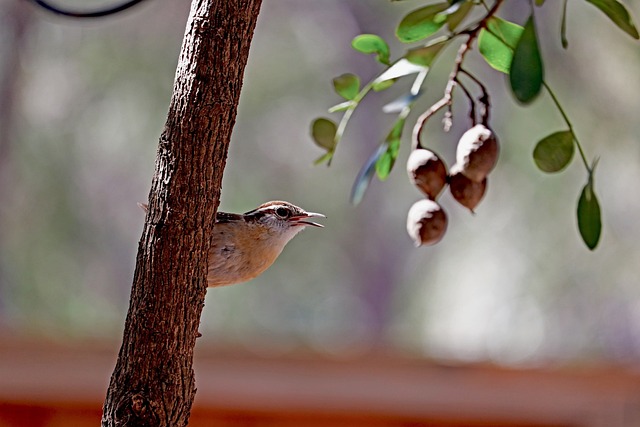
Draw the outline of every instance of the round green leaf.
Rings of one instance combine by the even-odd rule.
[[[600,207],[594,191],[591,179],[584,187],[578,202],[577,213],[579,230],[583,240],[589,249],[593,250],[598,244],[601,233],[601,216]]]
[[[335,144],[335,137],[337,130],[337,125],[332,121],[328,119],[324,118],[317,118],[312,124],[312,136],[316,144],[321,147],[329,151],[333,151]]]
[[[523,27],[514,23],[507,21],[497,17],[492,17],[488,19],[486,28],[481,30],[478,41],[478,47],[481,54],[487,63],[493,68],[508,75],[511,66],[514,50],[521,37],[523,31]]]
[[[354,100],[358,94],[360,87],[360,81],[359,77],[353,74],[347,73],[339,76],[333,79],[334,88],[337,93],[344,98],[348,100]]]
[[[406,43],[410,43],[418,41],[428,37],[439,30],[447,20],[438,14],[451,6],[448,2],[443,2],[430,5],[411,12],[402,19],[396,31],[396,35],[401,42]]]
[[[538,142],[534,150],[533,155],[534,160],[538,168],[543,171],[549,173],[559,172],[569,164],[574,154],[575,148],[573,135],[571,131],[560,131],[547,136]]]
[[[371,34],[363,34],[356,37],[352,40],[352,47],[358,51],[367,54],[375,54],[377,55],[376,59],[383,64],[389,65],[389,60],[390,50],[386,41],[377,35]]]
[[[526,23],[521,37],[515,49],[509,72],[510,82],[512,90],[517,100],[523,103],[529,103],[534,100],[541,90],[543,81],[544,73],[542,59],[540,55],[534,21],[533,15],[531,15]]]

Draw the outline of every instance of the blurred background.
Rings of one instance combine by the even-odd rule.
[[[350,188],[359,168],[387,133],[395,118],[379,108],[401,94],[398,87],[371,96],[355,114],[331,167],[311,165],[322,152],[309,137],[310,122],[341,100],[332,92],[331,78],[346,72],[357,73],[366,81],[382,70],[374,60],[350,49],[351,38],[362,33],[377,33],[390,42],[393,59],[405,49],[392,36],[396,24],[420,2],[265,0],[253,41],[224,180],[220,210],[243,213],[268,200],[282,199],[327,215],[325,230],[310,229],[294,240],[271,269],[250,283],[208,291],[199,346],[237,349],[244,354],[273,359],[303,352],[332,360],[361,360],[371,354],[389,353],[446,364],[485,364],[512,369],[553,369],[570,366],[606,366],[634,373],[640,365],[640,227],[639,223],[640,135],[640,46],[589,3],[569,2],[568,51],[560,48],[560,4],[549,2],[536,10],[547,81],[553,87],[572,120],[589,158],[601,157],[595,180],[603,212],[603,236],[595,252],[587,251],[579,236],[574,211],[587,174],[577,158],[562,174],[546,175],[536,169],[531,156],[535,141],[566,126],[545,93],[531,107],[520,107],[510,96],[504,76],[490,69],[475,51],[468,55],[466,65],[488,84],[492,102],[492,125],[502,144],[501,160],[490,177],[487,195],[473,215],[455,203],[447,192],[440,199],[449,216],[449,230],[439,245],[415,249],[405,230],[406,211],[421,195],[408,181],[404,166],[409,149],[408,131],[395,169],[386,183],[375,181],[359,207],[348,203]],[[148,1],[123,14],[100,20],[73,20],[54,17],[25,1],[11,0],[0,4],[0,335],[5,343],[27,342],[84,348],[90,343],[116,351],[121,336],[144,215],[135,203],[146,200],[154,168],[156,144],[165,120],[189,3],[164,0]],[[453,130],[443,134],[437,118],[430,121],[424,139],[452,165],[456,141],[469,126],[462,96],[457,98]],[[446,49],[426,81],[426,92],[409,122],[441,96],[457,47]],[[528,13],[528,1],[509,1],[500,15],[522,24]],[[66,6],[101,7],[102,1],[68,1]],[[638,23],[640,6],[628,0],[627,6]]]

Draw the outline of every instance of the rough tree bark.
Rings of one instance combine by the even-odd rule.
[[[206,291],[206,264],[210,242],[207,238],[213,229],[229,142],[236,115],[242,81],[261,0],[193,0],[177,68],[173,94],[165,127],[159,141],[155,171],[149,196],[149,208],[138,250],[129,310],[126,320],[122,345],[106,396],[102,420],[103,427],[144,426],[186,426],[196,389],[192,366],[193,354]]]

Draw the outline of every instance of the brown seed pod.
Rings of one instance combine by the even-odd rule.
[[[455,200],[467,208],[473,213],[475,208],[479,203],[485,194],[487,183],[487,178],[485,178],[480,182],[473,181],[463,174],[463,169],[459,164],[455,164],[451,169],[449,177],[449,185],[451,193]]]
[[[482,124],[478,124],[465,132],[460,139],[456,151],[456,163],[462,166],[462,173],[470,179],[480,184],[495,166],[498,158],[499,146],[497,139],[494,133]]]
[[[407,171],[411,182],[430,199],[435,200],[446,184],[447,180],[447,171],[444,163],[437,154],[430,150],[424,149],[414,149],[410,155],[407,162]]]
[[[409,235],[413,240],[416,247],[423,245],[432,245],[439,242],[444,235],[447,228],[447,217],[444,211],[439,204],[432,200],[424,199],[413,204],[408,213],[407,220],[407,231]]]

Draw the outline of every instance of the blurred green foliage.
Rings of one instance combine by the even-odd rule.
[[[454,119],[453,108],[455,91],[462,92],[469,105],[470,128],[478,124],[489,127],[489,117],[492,109],[489,93],[481,78],[474,76],[475,70],[465,67],[466,54],[476,47],[489,66],[508,75],[512,94],[521,104],[532,104],[544,87],[569,130],[552,134],[538,142],[533,155],[535,163],[543,172],[559,172],[572,160],[573,149],[577,148],[587,173],[587,181],[578,204],[577,221],[581,237],[589,249],[594,250],[601,237],[602,222],[593,179],[597,158],[589,165],[585,152],[569,118],[556,95],[544,78],[544,67],[536,28],[534,3],[530,2],[530,11],[525,9],[526,23],[522,26],[499,17],[500,8],[508,3],[504,0],[496,0],[491,3],[468,0],[450,0],[424,5],[402,16],[394,34],[401,43],[425,42],[419,46],[403,51],[397,60],[390,61],[390,47],[383,37],[371,34],[359,34],[350,43],[356,51],[367,54],[376,53],[376,60],[387,67],[360,89],[360,76],[347,72],[333,79],[334,91],[347,101],[329,108],[329,113],[343,112],[338,124],[324,117],[312,121],[311,135],[316,144],[327,151],[313,163],[330,165],[338,145],[353,114],[372,89],[377,91],[386,89],[402,78],[416,75],[409,92],[382,107],[383,113],[400,113],[387,137],[360,168],[352,188],[351,201],[356,205],[361,202],[375,173],[382,182],[387,179],[398,156],[406,120],[417,101],[431,85],[424,83],[440,51],[452,44],[459,46],[441,99],[435,102],[420,115],[413,128],[411,144],[413,150],[429,148],[422,141],[423,130],[429,119],[444,109],[443,130],[448,133]],[[487,184],[486,178],[497,162],[498,146],[494,137],[491,150],[479,140],[461,149],[462,140],[458,147],[458,162],[449,169],[447,180],[454,198],[471,211],[483,197]],[[588,1],[596,6],[619,27],[635,39],[639,38],[634,22],[625,6],[616,0]],[[560,39],[563,48],[567,48],[567,0],[562,5]],[[424,229],[436,227],[433,215],[424,214],[415,226]],[[443,210],[434,196],[427,195],[435,204],[434,209]],[[481,93],[476,97],[467,84],[471,85]],[[543,0],[535,3],[539,8],[545,4]],[[425,165],[421,174],[429,174]],[[486,164],[477,170],[479,162]],[[465,83],[461,76],[472,81]],[[555,138],[561,134],[568,138]]]

